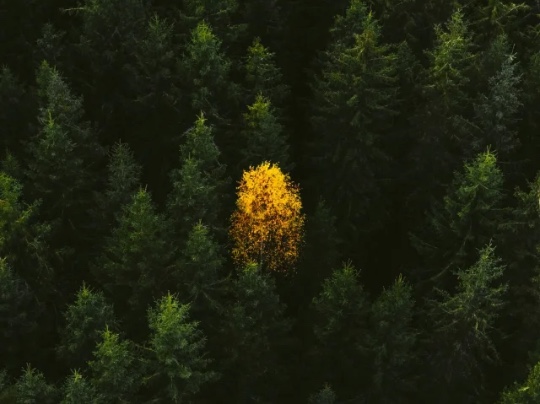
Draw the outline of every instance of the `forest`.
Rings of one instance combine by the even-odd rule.
[[[0,403],[195,403],[304,403],[311,404],[488,403],[511,404],[540,403],[540,1],[493,0],[0,0]]]

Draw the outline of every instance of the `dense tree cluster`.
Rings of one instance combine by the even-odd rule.
[[[21,0],[0,3],[0,403],[240,403],[537,403],[540,399],[540,9],[538,1],[348,0]]]

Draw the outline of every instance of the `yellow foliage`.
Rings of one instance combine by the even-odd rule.
[[[298,257],[305,217],[301,212],[302,207],[298,187],[292,184],[289,176],[283,173],[276,165],[265,162],[255,168],[251,167],[249,171],[245,171],[238,187],[237,209],[231,217],[232,225],[230,231],[235,246],[231,252],[236,263],[243,266],[249,262],[256,262],[271,270],[282,271],[295,262]]]

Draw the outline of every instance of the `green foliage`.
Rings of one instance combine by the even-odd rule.
[[[388,46],[381,43],[379,24],[361,1],[353,0],[344,17],[337,18],[331,33],[332,43],[320,59],[321,71],[312,84],[313,98],[311,105],[311,123],[313,130],[311,157],[315,174],[313,180],[338,217],[338,226],[341,236],[347,240],[347,253],[358,254],[358,237],[382,225],[385,200],[381,198],[381,181],[386,175],[388,161],[384,148],[384,138],[391,126],[395,111],[397,88],[396,54]]]
[[[206,118],[201,114],[196,121],[194,126],[186,133],[187,139],[180,149],[180,167],[171,171],[172,190],[168,197],[167,206],[168,214],[175,225],[176,232],[182,240],[186,239],[188,233],[200,219],[214,230],[220,230],[222,226],[219,222],[223,188],[226,183],[224,176],[226,167],[219,162],[220,151],[214,143],[213,134],[213,128],[206,123]]]
[[[500,404],[532,404],[538,402],[540,399],[540,362],[532,368],[525,382],[521,385],[516,384],[512,387],[504,390],[499,401]]]
[[[340,240],[337,233],[336,224],[336,219],[323,199],[319,199],[315,211],[312,216],[308,216],[306,223],[305,247],[301,257],[300,269],[298,279],[299,295],[310,300],[318,293],[323,281],[331,275],[332,269],[339,266],[341,257],[340,246]]]
[[[150,302],[155,298],[166,288],[168,277],[175,253],[175,249],[172,243],[169,222],[160,214],[156,212],[149,193],[141,188],[132,198],[131,202],[123,207],[117,226],[106,240],[103,253],[95,265],[96,276],[113,301],[119,313],[124,313],[139,319],[145,311]]]
[[[522,105],[521,99],[521,77],[516,71],[515,54],[507,53],[500,63],[500,68],[489,80],[487,93],[480,95],[475,105],[475,123],[481,131],[474,138],[471,149],[478,152],[492,145],[499,155],[506,159],[519,143],[516,131],[518,119],[518,114]],[[504,43],[504,39],[498,40]]]
[[[98,343],[94,352],[94,360],[87,362],[92,374],[90,381],[98,396],[100,401],[108,403],[111,402],[132,402],[133,397],[140,385],[140,365],[130,341],[125,340],[121,340],[119,335],[111,332],[108,327],[101,333],[101,341]]]
[[[245,72],[245,85],[247,92],[247,104],[254,102],[257,96],[261,95],[267,98],[271,103],[279,108],[283,106],[285,100],[289,93],[289,87],[283,83],[283,76],[280,69],[276,65],[275,60],[275,54],[263,45],[259,38],[255,38],[253,42],[248,49],[243,68]]]
[[[64,331],[61,334],[61,342],[57,349],[60,355],[69,362],[72,368],[81,367],[90,359],[96,344],[101,337],[102,332],[105,327],[109,327],[114,328],[116,324],[112,306],[106,302],[103,292],[95,291],[85,285],[84,284],[78,292],[75,300],[67,309],[65,315],[66,322]]]
[[[19,143],[24,134],[27,125],[30,120],[29,111],[29,107],[33,106],[28,97],[27,92],[23,85],[15,76],[9,68],[5,66],[0,66],[0,128],[2,128],[2,134],[0,144],[0,157],[4,154],[6,150],[19,151],[20,145]]]
[[[4,258],[0,258],[0,362],[5,366],[9,366],[13,369],[14,366],[20,366],[20,358],[23,353],[24,346],[22,342],[23,336],[35,336],[34,332],[37,326],[37,318],[42,309],[35,300],[34,294],[29,287],[10,267]]]
[[[244,26],[235,23],[235,15],[238,10],[238,0],[183,0],[184,10],[184,17],[190,28],[194,27],[198,22],[205,21],[215,28],[217,35],[221,38],[229,45],[236,40],[245,28]]]
[[[96,213],[104,223],[107,228],[115,222],[113,215],[118,216],[121,211],[122,207],[130,202],[134,193],[140,188],[140,179],[142,168],[136,161],[132,152],[127,143],[118,142],[113,147],[109,155],[106,186],[104,191],[97,195],[98,212]]]
[[[477,250],[489,243],[491,239],[497,235],[499,226],[504,213],[502,208],[503,196],[503,176],[497,165],[496,155],[489,151],[479,154],[472,162],[466,163],[463,170],[455,174],[455,178],[447,194],[441,203],[435,203],[428,215],[428,229],[422,237],[412,236],[412,240],[416,248],[424,256],[426,272],[420,275],[422,280],[428,280],[437,286],[444,288],[448,287],[448,277],[451,272],[461,268],[466,268],[474,263]]]
[[[223,282],[219,279],[223,268],[224,260],[220,254],[219,247],[214,240],[208,227],[199,222],[192,229],[189,234],[185,248],[182,251],[182,257],[179,271],[176,275],[175,273],[183,301],[191,301],[191,310],[195,317],[199,318],[199,313],[208,315],[209,313],[216,312],[221,305],[218,298],[222,291],[221,290]]]
[[[91,200],[91,190],[96,181],[93,168],[103,155],[103,151],[88,123],[83,121],[82,99],[73,95],[68,85],[56,69],[43,62],[37,73],[38,92],[40,103],[40,111],[38,119],[41,127],[38,135],[33,138],[29,145],[30,158],[28,162],[28,177],[32,198],[43,198],[43,211],[42,215],[52,220],[60,219],[69,220],[73,226],[78,224],[80,216],[85,214]]]
[[[345,398],[366,387],[362,382],[367,380],[367,352],[369,339],[368,330],[368,324],[369,304],[366,292],[358,281],[358,271],[349,263],[345,263],[342,268],[334,271],[331,277],[324,281],[319,295],[313,299],[312,308],[315,314],[313,329],[316,341],[313,354],[318,375],[323,381],[330,382],[335,388],[339,395]]]
[[[435,393],[438,397],[447,395],[448,399],[463,402],[473,400],[484,389],[484,366],[497,360],[498,354],[494,341],[496,333],[495,322],[504,304],[504,296],[508,286],[501,281],[505,267],[495,255],[495,250],[492,245],[488,245],[479,252],[479,260],[468,269],[457,271],[458,287],[454,294],[439,290],[440,299],[432,302],[430,317],[433,324],[433,335],[432,342],[438,348],[432,351],[429,361],[433,367],[432,371],[436,378],[434,387],[440,389]]]
[[[69,404],[92,403],[96,401],[96,393],[94,388],[84,376],[75,370],[73,372],[66,380],[63,387],[63,398],[60,404]]]
[[[318,392],[318,393],[311,396],[309,402],[311,404],[334,404],[336,400],[336,396],[334,392],[331,388],[331,387],[327,385],[322,389]]]
[[[148,314],[150,328],[152,332],[150,340],[150,348],[153,353],[150,368],[153,372],[154,384],[156,388],[155,395],[163,400],[176,403],[182,402],[197,393],[205,383],[212,381],[216,377],[215,373],[207,369],[210,360],[206,358],[204,353],[205,339],[196,322],[189,321],[190,305],[182,305],[174,296],[169,293],[157,302]]]
[[[50,229],[47,225],[36,223],[35,219],[38,212],[38,204],[26,205],[22,199],[22,188],[19,182],[5,173],[0,172],[0,256],[4,256],[10,264],[17,268],[17,272],[30,284],[38,295],[43,296],[55,291],[51,283],[53,275],[50,265],[50,257],[51,253],[47,242]]]
[[[227,351],[227,363],[226,376],[233,379],[237,386],[238,400],[245,400],[250,398],[259,397],[261,393],[267,389],[273,389],[272,382],[276,380],[279,370],[279,362],[277,356],[286,342],[285,338],[292,325],[284,316],[285,307],[281,302],[276,290],[274,279],[267,273],[263,273],[256,264],[249,264],[238,273],[238,278],[233,281],[232,302],[226,314],[226,338],[228,342]]]
[[[207,23],[201,22],[192,30],[189,42],[186,46],[185,56],[182,62],[182,69],[186,88],[190,96],[190,105],[194,113],[204,111],[213,118],[221,115],[220,109],[224,109],[228,101],[233,100],[235,91],[231,86],[229,75],[231,67],[231,63],[221,49],[221,42]]]
[[[373,385],[372,390],[377,402],[399,402],[405,398],[407,393],[414,392],[415,385],[414,374],[414,367],[416,360],[415,346],[418,332],[413,329],[414,301],[411,286],[400,275],[391,287],[384,290],[373,304],[371,311],[372,337],[374,365]]]
[[[270,101],[261,95],[258,95],[252,105],[248,106],[248,111],[244,116],[244,126],[242,135],[246,144],[242,149],[242,166],[245,168],[258,165],[265,161],[269,161],[278,165],[284,172],[290,172],[294,166],[290,163],[289,150],[288,144],[283,132],[283,127],[277,118],[275,111]]]
[[[28,365],[16,383],[16,387],[17,403],[30,404],[52,404],[56,402],[57,394],[55,387],[47,383],[42,373]]]

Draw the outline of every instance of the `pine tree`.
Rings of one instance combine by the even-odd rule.
[[[416,187],[410,198],[410,206],[422,206],[431,197],[439,197],[450,180],[453,172],[461,162],[467,149],[472,130],[471,115],[473,108],[473,100],[469,92],[472,74],[474,72],[476,56],[473,52],[473,43],[466,19],[460,10],[456,10],[444,26],[439,25],[435,27],[435,42],[433,48],[426,53],[430,64],[424,74],[421,89],[423,95],[422,106],[413,116],[413,125],[417,140],[412,151],[410,163],[413,167],[410,177]]]
[[[119,335],[111,331],[107,328],[101,333],[101,339],[98,343],[94,352],[94,360],[87,362],[91,372],[90,382],[93,388],[96,392],[100,402],[133,402],[136,393],[141,384],[140,375],[140,365],[131,342],[127,340],[121,340]]]
[[[258,95],[252,105],[248,106],[248,112],[244,114],[244,127],[242,131],[242,136],[244,139],[244,146],[241,152],[243,156],[241,165],[244,169],[251,166],[255,166],[264,161],[270,161],[279,165],[285,172],[289,172],[293,169],[294,165],[290,162],[289,149],[284,133],[283,125],[280,123],[275,111],[270,101],[261,95]]]
[[[191,302],[191,312],[194,318],[203,318],[209,323],[203,323],[203,328],[213,327],[209,317],[217,321],[216,317],[222,309],[219,297],[223,292],[223,286],[222,273],[224,260],[220,253],[220,248],[213,238],[210,229],[199,221],[190,232],[185,247],[182,251],[179,270],[175,275],[183,301]]]
[[[336,400],[336,396],[330,386],[326,385],[323,389],[321,389],[318,393],[311,396],[309,402],[311,404],[334,404]]]
[[[43,373],[28,365],[16,383],[16,390],[17,402],[28,404],[52,404],[57,402],[57,393],[58,393],[53,385],[47,383],[43,374]]]
[[[92,403],[96,401],[96,393],[93,387],[89,382],[82,374],[75,370],[66,380],[63,387],[63,398],[60,404],[69,404]]]
[[[429,356],[426,360],[430,367],[430,372],[434,377],[430,400],[441,402],[477,402],[478,398],[485,386],[485,365],[498,360],[498,354],[494,339],[496,334],[495,321],[502,309],[507,285],[500,283],[505,267],[495,255],[495,247],[488,245],[479,252],[479,260],[468,269],[457,271],[458,287],[454,294],[439,290],[440,298],[431,302],[430,318],[433,325],[433,333],[432,344]]]
[[[414,373],[416,362],[415,346],[418,333],[413,329],[414,303],[411,286],[400,275],[391,287],[384,290],[374,303],[371,309],[373,368],[374,372],[371,393],[374,400],[383,403],[407,402],[406,397],[412,397],[415,392],[415,377]]]
[[[427,217],[427,227],[425,232],[418,236],[412,234],[412,241],[415,248],[422,254],[424,271],[413,275],[420,283],[426,286],[426,282],[446,290],[453,285],[448,278],[452,271],[469,267],[476,261],[476,251],[489,243],[492,238],[496,238],[505,213],[503,209],[503,175],[497,165],[496,155],[489,151],[479,154],[473,161],[466,163],[462,171],[455,174],[454,180],[442,202],[434,203]]]
[[[506,388],[501,395],[501,397],[498,403],[503,404],[532,404],[538,402],[540,399],[540,362],[531,369],[526,381],[521,386],[516,384],[510,388]]]
[[[30,196],[36,199],[43,199],[42,216],[50,220],[61,220],[64,227],[78,228],[83,224],[87,209],[91,203],[91,192],[96,182],[95,167],[103,155],[103,151],[97,140],[96,136],[88,123],[83,120],[82,99],[74,95],[65,81],[56,69],[43,62],[38,71],[37,76],[40,111],[38,119],[41,126],[40,133],[30,141],[28,150],[30,154],[28,162],[29,169],[27,175]]]
[[[518,115],[522,106],[520,85],[521,77],[516,71],[517,65],[515,60],[516,55],[507,51],[503,57],[499,67],[494,75],[489,78],[487,92],[479,96],[475,104],[475,123],[480,131],[474,138],[471,150],[478,152],[489,146],[493,147],[503,161],[509,160],[519,143],[517,132]],[[508,48],[507,41],[503,35],[493,46]],[[499,46],[498,42],[503,42]]]
[[[252,104],[256,99],[260,95],[267,98],[279,111],[284,105],[285,100],[289,93],[289,89],[287,85],[283,83],[283,76],[281,70],[276,66],[275,57],[275,53],[272,52],[262,44],[260,38],[256,38],[248,49],[243,68],[245,75],[245,83],[246,99],[245,104]]]
[[[148,312],[149,326],[152,332],[149,343],[149,347],[152,352],[149,367],[151,373],[147,376],[151,384],[154,397],[170,402],[179,403],[189,399],[199,392],[203,385],[215,379],[216,374],[208,368],[210,361],[205,355],[204,351],[205,343],[205,338],[199,329],[197,323],[189,320],[189,314],[190,306],[181,304],[176,297],[169,293],[157,302]]]
[[[226,167],[220,163],[220,152],[214,141],[213,127],[207,124],[205,117],[201,114],[197,119],[194,126],[186,133],[186,141],[180,148],[180,167],[171,171],[170,176],[172,183],[172,189],[168,197],[167,206],[168,215],[175,226],[175,233],[179,236],[180,240],[185,241],[189,232],[201,220],[213,230],[223,234],[223,227],[221,213],[222,205],[224,201],[222,196],[228,181],[224,176]]]
[[[264,397],[272,401],[276,400],[276,390],[282,371],[279,357],[288,342],[286,338],[291,326],[290,321],[284,317],[285,308],[276,292],[276,287],[273,278],[267,273],[262,273],[260,268],[255,264],[248,264],[240,271],[232,286],[232,302],[225,315],[226,339],[228,343],[226,349],[227,357],[225,362],[224,381],[231,386],[238,402],[244,402]]]
[[[109,155],[109,160],[107,170],[107,179],[105,187],[103,191],[96,195],[97,208],[94,212],[96,219],[100,221],[102,228],[102,233],[108,231],[109,227],[115,224],[123,206],[129,203],[133,196],[140,186],[140,180],[142,168],[136,161],[132,151],[127,143],[118,142],[113,147]]]
[[[200,21],[205,21],[211,25],[215,30],[217,36],[223,39],[225,43],[229,48],[235,43],[246,28],[244,24],[239,24],[235,21],[238,10],[238,0],[183,0],[183,17],[187,26],[191,29],[195,27]]]
[[[103,253],[94,266],[96,277],[113,301],[118,313],[126,313],[133,331],[142,332],[135,319],[140,318],[152,300],[161,295],[167,286],[175,255],[175,247],[172,243],[170,229],[170,223],[160,214],[156,212],[150,194],[141,188],[132,198],[131,202],[123,208],[116,227],[106,241]]]
[[[368,376],[367,370],[368,329],[368,318],[369,310],[367,293],[359,283],[358,278],[359,272],[349,263],[345,263],[341,269],[335,270],[331,276],[323,282],[321,293],[313,299],[312,308],[314,315],[313,331],[315,338],[315,343],[312,353],[316,379],[321,383],[330,383],[338,394],[345,399],[355,397],[357,393],[367,386],[362,383]]]
[[[9,150],[15,153],[19,153],[21,148],[21,140],[26,140],[30,130],[30,123],[32,119],[30,112],[33,108],[33,103],[27,91],[23,85],[8,67],[4,66],[0,69],[0,128],[2,128],[2,135],[0,145],[0,157]]]
[[[8,367],[11,370],[18,369],[21,365],[21,359],[28,357],[28,353],[33,351],[27,348],[32,345],[32,339],[36,337],[35,331],[36,331],[38,324],[37,320],[43,309],[42,305],[38,304],[34,294],[26,282],[17,275],[10,267],[4,258],[0,258],[0,361],[4,367]]]
[[[49,245],[50,225],[37,222],[37,215],[39,211],[39,203],[27,204],[22,200],[22,188],[19,182],[5,173],[0,171],[0,200],[4,203],[0,204],[0,257],[5,257],[8,264],[17,269],[17,273],[29,284],[36,295],[41,298],[55,293],[54,272],[51,266],[51,257],[55,252]]]
[[[192,31],[185,49],[185,54],[182,64],[182,73],[184,77],[184,85],[190,97],[190,104],[193,114],[203,111],[213,119],[223,119],[235,102],[237,92],[230,80],[231,62],[223,52],[221,48],[221,40],[215,35],[211,26],[204,22],[200,22]]]
[[[331,205],[332,210],[338,214],[338,228],[342,237],[347,240],[346,249],[348,255],[359,256],[358,246],[360,236],[374,230],[382,225],[385,201],[381,196],[381,180],[387,176],[387,159],[383,141],[385,134],[389,131],[394,116],[397,91],[396,55],[390,47],[381,43],[379,25],[361,0],[352,0],[345,16],[338,17],[331,31],[331,45],[320,59],[321,73],[316,77],[312,86],[313,98],[311,105],[311,123],[313,134],[311,155],[315,173],[313,186],[323,190],[323,196]]]
[[[101,337],[102,332],[105,327],[115,328],[116,324],[112,306],[108,304],[102,292],[94,291],[84,284],[77,294],[75,301],[68,307],[65,313],[65,328],[61,334],[61,341],[57,349],[58,353],[68,362],[71,368],[81,368],[90,359],[96,344]]]

